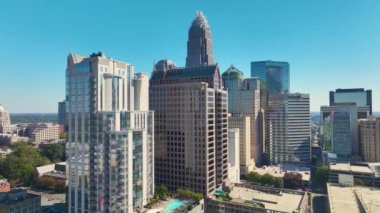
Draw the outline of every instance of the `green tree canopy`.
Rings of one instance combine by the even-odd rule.
[[[46,157],[51,161],[56,162],[61,161],[65,161],[65,146],[61,144],[46,144],[44,147],[42,152],[41,153],[42,155]]]
[[[302,175],[298,173],[295,173],[291,172],[289,173],[285,173],[283,181],[284,185],[285,188],[294,189],[299,189],[303,187],[302,180]]]
[[[320,187],[321,186],[325,187],[327,182],[328,182],[329,178],[329,167],[325,165],[321,165],[323,166],[318,167],[316,171],[315,177],[316,185],[317,183]]]

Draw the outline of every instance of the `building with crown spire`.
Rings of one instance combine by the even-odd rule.
[[[206,18],[202,12],[197,12],[196,16],[193,21],[189,30],[188,35],[187,50],[186,67],[193,67],[197,66],[210,65],[214,64],[213,52],[212,48],[211,31],[209,25]]]

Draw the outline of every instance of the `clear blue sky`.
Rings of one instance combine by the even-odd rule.
[[[69,52],[86,55],[99,50],[113,58],[135,64],[136,71],[151,72],[154,61],[169,57],[180,66],[185,65],[187,34],[188,29],[197,10],[203,10],[210,24],[213,38],[215,59],[223,72],[232,63],[250,76],[250,62],[256,60],[276,60],[289,61],[291,68],[291,92],[311,93],[311,111],[318,111],[320,105],[328,104],[328,91],[338,88],[361,87],[373,90],[374,111],[380,111],[380,1],[376,0],[245,0],[227,1],[195,0],[107,1],[92,0],[84,1],[64,0],[60,1],[42,0],[28,1],[2,1],[0,5],[0,102],[12,112],[57,112],[57,101],[64,99],[66,58]]]

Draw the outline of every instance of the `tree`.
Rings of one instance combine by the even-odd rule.
[[[284,188],[294,189],[298,189],[302,188],[303,184],[302,183],[302,175],[298,173],[294,173],[290,172],[292,173],[285,173],[283,180],[284,186]]]
[[[328,182],[329,178],[329,167],[325,165],[321,165],[323,166],[318,167],[315,174],[315,182],[320,186],[321,186],[325,187],[327,182]]]
[[[38,150],[32,146],[28,144],[23,143],[19,143],[12,146],[13,148],[13,152],[7,156],[4,160],[0,161],[0,174],[9,180],[13,181],[14,185],[26,185],[28,186],[32,184],[34,179],[33,177],[35,169],[35,167],[45,165],[51,163],[48,159],[41,156]]]
[[[156,195],[160,200],[161,198],[161,200],[166,198],[168,194],[168,187],[166,185],[162,184],[160,186],[156,187]]]
[[[261,179],[261,175],[256,172],[252,171],[248,173],[247,178],[248,181],[254,183],[260,183]]]
[[[274,177],[271,175],[267,173],[268,174],[264,174],[261,178],[261,182],[266,185],[274,185]]]
[[[63,161],[65,161],[65,146],[61,144],[46,144],[44,147],[42,152],[41,153],[42,155],[46,157],[50,160],[54,162]]]

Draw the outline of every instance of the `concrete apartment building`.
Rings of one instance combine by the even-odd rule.
[[[270,164],[287,163],[296,163],[305,164],[309,163],[311,158],[310,131],[311,120],[310,119],[310,103],[309,94],[291,93],[286,94],[271,94],[268,101],[267,122],[266,132],[267,130],[266,146],[268,157]]]
[[[222,74],[224,87],[228,90],[229,98],[228,110],[232,115],[232,117],[249,116],[250,118],[250,148],[251,153],[249,158],[253,160],[256,164],[260,165],[262,163],[263,151],[263,143],[262,139],[259,134],[259,128],[260,96],[260,80],[257,78],[244,78],[244,74],[239,70],[232,65]],[[245,146],[241,147],[242,151],[244,151]],[[247,170],[253,167],[248,164],[250,166]]]
[[[239,154],[240,160],[239,158],[240,166],[240,175],[244,175],[248,174],[248,172],[253,170],[255,166],[255,163],[253,158],[251,158],[251,126],[250,117],[241,115],[242,116],[229,116],[228,119],[228,125],[230,129],[235,128],[239,129]]]
[[[68,133],[67,154],[68,167],[67,171],[69,187],[68,192],[68,213],[89,212],[133,212],[145,205],[153,197],[154,189],[154,145],[153,112],[148,110],[147,93],[147,76],[142,74],[134,75],[134,66],[124,62],[114,60],[101,53],[95,53],[88,57],[70,54],[67,59],[66,82],[66,94]]]
[[[39,195],[33,194],[29,192],[28,193],[26,189],[13,189],[12,191],[4,193],[0,193],[0,212],[3,213],[40,213],[41,211],[41,196]]]
[[[361,153],[362,158],[363,156],[363,161],[372,162],[380,162],[380,118],[370,117],[366,118],[368,119],[360,119],[359,122],[359,141]]]

